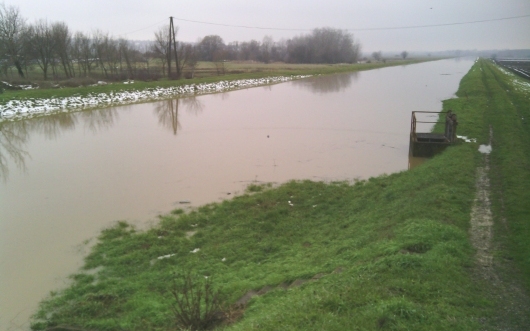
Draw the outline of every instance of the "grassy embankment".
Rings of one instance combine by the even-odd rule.
[[[457,95],[467,102],[461,103],[456,100],[448,100],[445,105],[453,108],[456,113],[464,115],[465,122],[460,121],[459,131],[478,138],[486,144],[488,143],[489,129],[483,125],[491,125],[493,150],[490,157],[491,165],[491,182],[492,205],[495,223],[495,235],[499,245],[498,258],[515,261],[520,270],[520,276],[527,289],[530,289],[530,232],[530,208],[528,204],[530,200],[530,81],[514,75],[496,66],[489,61],[481,60],[474,66],[469,74],[462,81]]]
[[[367,70],[390,66],[403,65],[435,60],[431,59],[419,58],[421,59],[392,60],[385,63],[343,64],[326,65],[322,64],[296,64],[274,63],[269,64],[257,63],[247,63],[227,62],[224,69],[225,75],[218,75],[213,63],[204,62],[199,65],[197,78],[174,80],[163,79],[156,81],[141,81],[137,80],[132,84],[123,84],[123,82],[110,82],[106,85],[52,88],[43,88],[27,90],[5,90],[0,96],[0,105],[12,100],[25,99],[43,99],[55,97],[84,96],[97,93],[107,93],[119,91],[134,91],[152,88],[177,86],[189,84],[211,83],[221,81],[243,79],[251,79],[275,76],[306,75],[331,74],[335,73]],[[70,84],[74,82],[64,82]]]
[[[488,103],[483,105],[483,121],[491,124],[493,132],[493,151],[491,155],[492,169],[492,182],[493,206],[496,224],[495,231],[503,247],[498,253],[499,259],[514,260],[519,267],[520,271],[518,275],[525,284],[526,289],[530,289],[530,142],[530,81],[511,74],[507,75],[489,62],[483,61],[480,66],[483,90],[474,93],[486,93]]]
[[[530,158],[530,131],[521,117],[530,118],[528,104],[529,90],[515,89],[511,79],[481,59],[462,80],[457,98],[444,102],[444,109],[453,109],[459,116],[459,133],[478,139],[478,143],[462,143],[447,150],[421,166],[412,170],[353,183],[290,182],[275,188],[251,185],[248,194],[220,203],[207,205],[187,214],[179,210],[161,217],[159,225],[147,232],[137,232],[124,222],[104,231],[85,262],[84,271],[72,276],[73,285],[44,301],[33,328],[40,329],[57,325],[66,325],[95,330],[169,330],[175,328],[169,291],[175,274],[191,272],[198,282],[208,275],[227,303],[232,304],[249,291],[272,287],[268,293],[253,298],[246,306],[242,318],[224,328],[230,330],[490,330],[489,318],[496,315],[497,307],[488,289],[489,284],[474,274],[474,252],[468,235],[471,206],[475,195],[475,170],[484,160],[477,150],[478,144],[488,142],[490,123],[494,131],[493,151],[491,155],[495,220],[506,217],[508,226],[499,228],[501,245],[497,258],[513,256],[527,282],[530,277],[528,207],[530,187],[528,165]],[[311,280],[284,290],[284,286],[300,280]],[[189,231],[197,232],[187,239]]]

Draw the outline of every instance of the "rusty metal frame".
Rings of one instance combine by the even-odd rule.
[[[442,114],[446,114],[449,112],[445,111],[441,112],[425,111],[413,111],[411,117],[411,136],[415,139],[417,138],[416,133],[416,123],[429,123],[436,124],[440,122],[438,121],[433,122],[429,121],[418,121],[416,118],[416,113],[423,113]]]

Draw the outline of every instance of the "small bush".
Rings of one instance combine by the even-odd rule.
[[[207,330],[219,324],[225,319],[225,315],[221,310],[219,298],[219,291],[214,291],[210,278],[208,278],[203,281],[194,281],[190,272],[186,275],[180,276],[180,280],[174,279],[172,288],[170,292],[174,300],[172,303],[172,310],[175,316],[176,326],[187,330],[194,331]]]
[[[171,210],[171,214],[176,215],[180,215],[184,213],[184,210],[179,208],[180,209],[176,209],[172,211]]]
[[[249,184],[251,185],[247,186],[246,191],[252,193],[261,192],[263,190],[263,186],[261,185],[253,184]]]

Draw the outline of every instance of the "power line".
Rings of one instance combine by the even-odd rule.
[[[498,21],[516,19],[530,17],[530,13],[529,15],[525,15],[509,17],[492,19],[472,21],[463,22],[447,23],[441,24],[423,25],[411,26],[393,27],[371,28],[351,29],[347,30],[354,31],[364,31],[387,30],[408,29],[421,28],[436,27],[447,26],[458,25],[471,24]]]
[[[526,15],[514,16],[510,17],[498,18],[482,20],[459,22],[438,24],[422,25],[411,26],[389,27],[363,28],[357,28],[345,29],[351,31],[371,31],[390,30],[407,29],[424,28],[437,27],[457,25],[472,24],[506,20],[518,19],[523,18],[530,17],[530,13]],[[203,24],[220,26],[240,28],[251,29],[269,30],[290,31],[310,31],[313,29],[287,28],[264,27],[254,26],[238,25],[219,23],[200,21],[186,19],[174,17],[175,20]]]
[[[390,30],[409,29],[424,28],[448,26],[471,24],[490,22],[495,21],[510,20],[530,17],[530,13],[525,15],[481,20],[449,23],[425,25],[390,27],[361,28],[345,29],[348,31],[377,31]],[[176,20],[187,22],[202,24],[249,29],[271,30],[286,31],[312,31],[312,29],[292,28],[286,28],[264,27],[254,26],[238,25],[219,23],[192,20],[174,17],[172,17]],[[166,18],[158,22],[143,28],[119,34],[117,36],[122,36],[145,30],[166,21]]]
[[[190,22],[195,23],[212,25],[229,27],[233,27],[251,29],[272,30],[293,31],[310,31],[310,29],[295,29],[281,28],[263,27],[251,26],[239,25],[235,25],[219,23],[208,22],[191,20],[174,17],[175,20]]]

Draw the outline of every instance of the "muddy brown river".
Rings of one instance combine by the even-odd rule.
[[[83,256],[99,231],[117,220],[127,220],[143,228],[159,215],[179,207],[190,208],[232,197],[243,192],[247,185],[254,182],[282,183],[290,179],[333,180],[350,180],[406,170],[409,166],[408,147],[411,111],[440,111],[442,100],[452,97],[462,77],[472,65],[473,61],[452,59],[355,73],[311,78],[274,85],[203,96],[52,116],[0,124],[0,277],[0,330],[28,330],[28,318],[35,310],[39,301],[52,291],[67,285],[67,276],[80,268]]]

